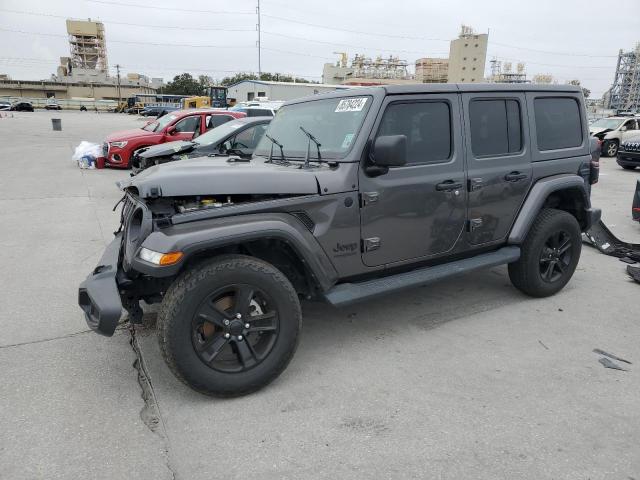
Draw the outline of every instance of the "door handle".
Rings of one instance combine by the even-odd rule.
[[[463,185],[461,182],[457,182],[453,180],[447,180],[447,181],[437,184],[436,185],[436,190],[439,191],[450,191],[462,189]]]
[[[523,173],[516,171],[515,171],[505,175],[504,179],[507,181],[511,182],[515,182],[527,178],[527,175]]]

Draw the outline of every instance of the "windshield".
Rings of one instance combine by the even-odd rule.
[[[152,122],[142,127],[142,129],[148,131],[152,132],[156,132],[160,131],[165,128],[168,124],[177,118],[176,115],[171,115],[167,114]]]
[[[346,97],[311,101],[285,106],[278,110],[268,129],[267,134],[282,144],[286,158],[305,158],[309,139],[299,128],[302,127],[314,136],[321,144],[320,151],[322,158],[334,160],[344,158],[354,142],[365,117],[372,102],[372,98],[368,96]],[[266,136],[261,139],[255,150],[255,155],[269,156],[272,143]],[[310,149],[310,159],[317,158],[317,150],[315,145],[312,141]],[[279,149],[275,148],[275,154],[279,154]]]
[[[208,131],[195,139],[193,141],[202,146],[207,146],[220,143],[224,139],[240,127],[245,123],[235,120],[223,124]]]
[[[617,119],[599,119],[591,124],[591,127],[606,129],[615,129],[621,125],[622,121],[623,120]]]

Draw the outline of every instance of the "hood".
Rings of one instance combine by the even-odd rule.
[[[307,170],[299,168],[300,163],[293,163],[288,166],[266,163],[266,159],[258,157],[248,162],[228,162],[229,157],[200,157],[177,162],[172,162],[154,166],[129,179],[117,183],[120,189],[135,188],[141,198],[161,196],[165,197],[207,195],[257,194],[319,194],[319,189],[316,174],[321,170],[329,168],[325,166]]]
[[[150,132],[141,128],[137,129],[126,130],[117,132],[111,134],[106,137],[106,141],[109,142],[120,141],[147,136],[157,135],[159,132]]]
[[[595,127],[590,126],[589,129],[590,134],[603,133],[605,133],[611,131],[613,130],[609,128]]]
[[[147,159],[152,158],[169,156],[186,152],[193,150],[199,144],[189,141],[173,141],[148,147],[142,152],[138,154],[141,158]]]

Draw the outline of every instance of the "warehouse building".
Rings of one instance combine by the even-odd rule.
[[[258,100],[260,99],[276,101],[286,101],[331,91],[345,89],[350,87],[342,85],[333,85],[309,83],[301,83],[270,81],[252,80],[244,80],[228,87],[227,98],[234,99],[238,102]]]

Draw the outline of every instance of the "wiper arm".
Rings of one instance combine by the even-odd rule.
[[[307,150],[305,160],[304,168],[309,168],[310,146],[311,140],[316,144],[317,152],[317,159],[321,162],[321,155],[320,150],[321,144],[316,138],[316,137],[309,132],[303,127],[299,126],[300,130],[308,137],[309,141],[307,146]]]
[[[267,134],[264,135],[272,142],[269,157],[267,161],[267,163],[272,163],[273,161],[273,150],[274,144],[278,146],[280,148],[280,152],[281,160],[283,164],[288,164],[288,163],[284,155],[283,146],[279,141]]]

